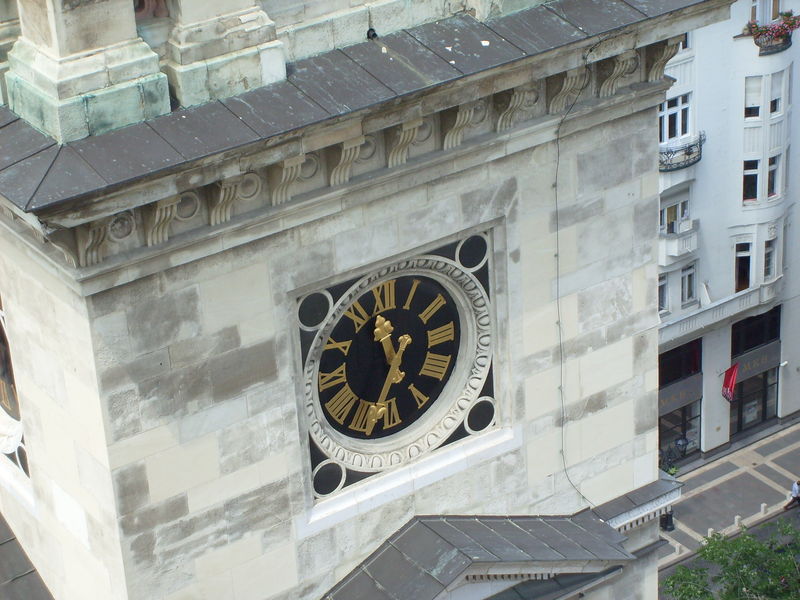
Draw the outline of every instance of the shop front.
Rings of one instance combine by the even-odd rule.
[[[684,458],[700,450],[701,414],[703,386],[703,375],[701,370],[702,346],[700,338],[662,354],[659,358],[659,468],[668,469]]]
[[[730,436],[735,436],[777,417],[777,407],[779,376],[779,367],[781,359],[781,348],[780,339],[763,346],[752,350],[732,360],[739,363],[739,381],[736,386],[733,400],[730,407]]]

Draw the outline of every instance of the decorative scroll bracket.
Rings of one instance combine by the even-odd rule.
[[[211,197],[209,207],[209,225],[214,226],[230,221],[231,216],[232,206],[237,197],[237,190],[242,178],[239,176],[216,183],[217,194]]]
[[[561,89],[552,99],[548,108],[549,113],[559,113],[565,110],[570,97],[574,95],[579,94],[587,83],[589,75],[589,71],[587,67],[582,66],[568,70],[565,74]]]
[[[659,47],[648,47],[648,51],[652,48],[654,52],[658,52],[653,61],[648,72],[648,82],[654,82],[659,81],[663,78],[666,65],[678,52],[683,36],[678,36],[667,40]]]
[[[635,71],[639,63],[639,56],[637,50],[630,50],[614,57],[614,63],[612,71],[606,79],[602,82],[599,92],[599,97],[603,98],[613,96],[616,92],[618,88],[620,79],[625,75],[630,75]]]
[[[388,163],[388,168],[393,168],[405,164],[408,158],[408,150],[410,146],[416,139],[419,129],[424,122],[420,117],[406,122],[401,125],[398,132],[399,139],[389,154]]]
[[[291,187],[296,181],[300,175],[302,166],[306,159],[305,153],[285,160],[281,163],[281,178],[279,183],[273,190],[271,201],[273,206],[277,206],[288,202],[291,198]]]
[[[512,127],[515,119],[521,110],[531,108],[539,101],[539,93],[535,83],[530,83],[514,88],[508,107],[502,113],[498,119],[497,126],[497,131],[500,132],[508,129]]]
[[[454,148],[461,144],[466,127],[471,123],[475,110],[477,106],[477,102],[470,102],[459,106],[456,118],[453,125],[445,136],[442,149],[446,150]]]
[[[81,267],[86,267],[98,264],[103,260],[109,220],[109,218],[105,218],[81,226],[76,229],[76,238],[78,250],[78,262]]]
[[[147,246],[151,247],[168,241],[169,235],[169,228],[177,213],[177,206],[182,196],[178,195],[173,197],[158,201],[147,207],[145,214],[145,233]]]
[[[358,137],[347,140],[341,144],[341,153],[338,165],[331,171],[330,180],[330,185],[334,186],[346,184],[350,179],[353,164],[359,157],[363,146],[366,140],[365,136],[358,136]]]

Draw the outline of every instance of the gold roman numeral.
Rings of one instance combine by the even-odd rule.
[[[336,385],[346,383],[346,374],[345,370],[346,366],[344,363],[339,367],[330,373],[320,372],[319,375],[319,390],[322,391]]]
[[[442,380],[447,370],[452,357],[443,355],[427,352],[424,363],[420,371],[420,375],[424,375]]]
[[[441,294],[437,294],[437,295],[434,299],[423,312],[419,314],[419,318],[426,324],[431,317],[443,306],[446,304],[446,300]]]
[[[373,312],[373,316],[386,310],[390,310],[396,308],[395,297],[395,288],[396,280],[393,279],[380,284],[371,290],[375,299],[375,304]]]
[[[428,342],[428,348],[429,348],[435,345],[454,340],[455,331],[454,328],[454,324],[452,321],[447,324],[427,332]]]
[[[383,416],[383,429],[385,430],[394,427],[402,422],[400,418],[396,403],[396,397],[391,399],[387,400],[387,409]]]
[[[415,278],[412,282],[412,286],[408,294],[405,304],[403,305],[403,309],[408,310],[410,309],[412,300],[415,294],[417,288],[420,283],[420,281]]]
[[[346,356],[353,341],[336,342],[333,338],[329,338],[328,342],[324,346],[323,350],[339,350]]]
[[[374,404],[359,398],[359,404],[355,414],[348,427],[352,430],[366,433],[369,427],[368,418],[370,408]]]
[[[341,425],[350,412],[357,398],[356,394],[352,391],[348,384],[345,384],[324,406],[333,419]]]
[[[422,408],[429,400],[430,398],[417,389],[413,383],[408,385],[408,389],[411,393],[416,401],[418,408]]]
[[[353,322],[355,327],[355,331],[358,332],[370,318],[370,317],[358,301],[355,301],[349,309],[345,311],[344,315],[351,319]]]

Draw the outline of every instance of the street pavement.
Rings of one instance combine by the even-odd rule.
[[[787,501],[792,482],[800,477],[800,422],[684,473],[679,472],[677,478],[684,483],[681,499],[673,505],[675,530],[671,532],[661,531],[662,537],[670,543],[661,550],[659,561],[660,572],[691,557],[711,530],[728,535],[739,532],[739,524],[751,527],[783,513],[783,506]],[[800,510],[792,509],[792,516]]]

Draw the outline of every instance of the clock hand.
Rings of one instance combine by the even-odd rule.
[[[376,326],[374,330],[374,340],[380,342],[384,351],[387,362],[390,366],[395,356],[395,350],[391,338],[391,334],[394,329],[390,321],[386,319],[382,316],[378,315],[375,322]],[[393,383],[398,383],[404,378],[404,372],[398,370],[394,376]]]
[[[374,330],[374,340],[381,342],[386,358],[387,364],[391,364],[392,359],[394,358],[395,352],[391,339],[391,334],[394,329],[390,321],[389,321],[382,316],[378,315],[375,322],[376,326]]]
[[[407,333],[399,338],[399,347],[392,360],[390,366],[389,371],[384,382],[380,395],[376,403],[368,409],[366,429],[366,435],[371,435],[373,429],[378,419],[382,417],[387,411],[387,405],[386,400],[391,386],[395,381],[399,372],[399,368],[405,348],[411,343],[412,339]]]

